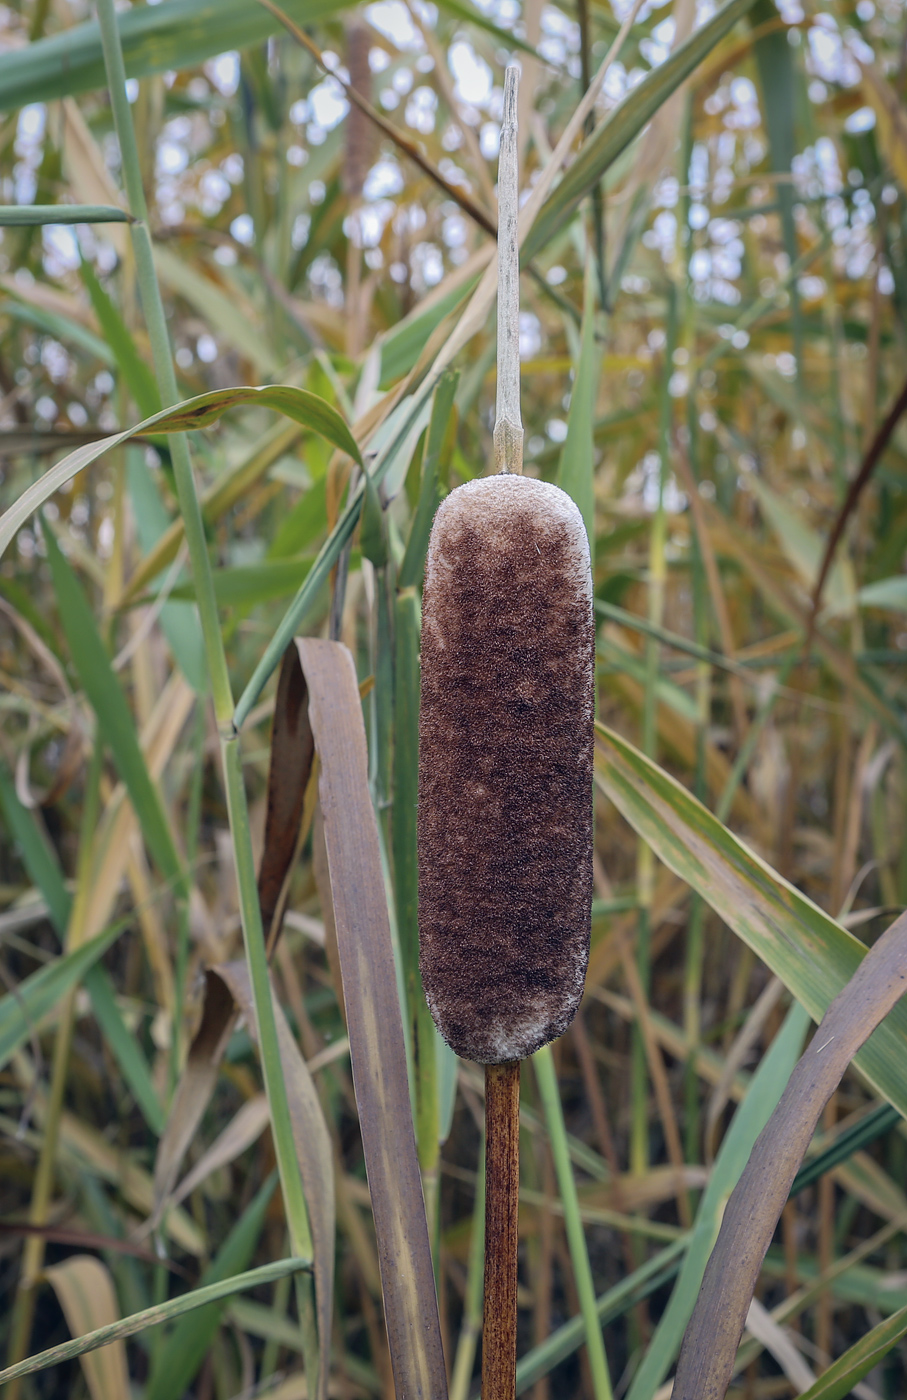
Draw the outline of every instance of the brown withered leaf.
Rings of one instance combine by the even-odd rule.
[[[346,1014],[342,991],[342,983],[328,867],[324,836],[324,823],[319,805],[316,809],[313,827],[312,856],[312,868],[322,912],[325,934],[325,949],[332,985],[345,1021]]]
[[[45,1277],[53,1286],[71,1334],[74,1338],[119,1320],[121,1316],[110,1272],[101,1260],[92,1255],[76,1255],[45,1270]],[[103,1349],[80,1356],[80,1363],[93,1400],[121,1400],[130,1394],[125,1342],[118,1338]]]
[[[269,951],[273,951],[280,929],[289,878],[305,826],[306,793],[314,759],[314,746],[307,712],[305,684],[295,646],[289,647],[285,653],[278,683],[272,734],[264,847],[258,880],[262,924],[268,938]],[[236,1021],[234,1003],[222,980],[207,975],[202,1022],[189,1051],[157,1153],[155,1167],[155,1209],[149,1224],[155,1227],[178,1178],[183,1158],[196,1132],[217,1081],[220,1063]]]
[[[798,1062],[777,1107],[756,1142],[748,1162],[730,1198],[681,1349],[672,1400],[723,1400],[733,1373],[737,1349],[762,1264],[778,1220],[822,1112],[855,1054],[907,989],[907,915],[902,915],[878,940],[826,1012],[807,1050]]]
[[[217,1169],[230,1164],[259,1138],[269,1122],[269,1111],[265,1094],[258,1094],[246,1101],[211,1145],[174,1190],[171,1200],[176,1203],[180,1202]]]
[[[352,1069],[377,1239],[387,1330],[397,1394],[424,1400],[446,1400],[447,1385],[428,1233],[413,1130],[401,1018],[377,828],[368,785],[366,740],[353,659],[342,644],[303,638],[297,644],[309,694],[310,717],[320,764],[319,791],[351,1051]]]
[[[292,870],[303,825],[305,796],[314,757],[314,744],[306,702],[306,688],[296,648],[290,645],[285,652],[278,681],[271,740],[264,847],[258,879],[258,888],[263,927],[270,950],[276,942],[288,878]]]
[[[233,1030],[237,1014],[232,996],[222,980],[209,971],[206,975],[202,1020],[188,1053],[187,1060],[172,1100],[166,1126],[159,1143],[155,1161],[154,1184],[155,1207],[149,1222],[152,1229],[157,1227],[177,1179],[184,1156],[194,1136],[216,1084],[221,1060]]]

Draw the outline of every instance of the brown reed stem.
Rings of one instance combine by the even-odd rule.
[[[517,1277],[519,1170],[519,1119],[520,1061],[485,1066],[486,1176],[484,1296],[482,1344],[482,1400],[514,1400],[516,1373]]]

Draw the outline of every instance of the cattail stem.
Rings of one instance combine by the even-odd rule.
[[[517,1269],[518,1233],[520,1060],[485,1066],[486,1173],[484,1297],[482,1343],[482,1400],[514,1400],[516,1381]]]

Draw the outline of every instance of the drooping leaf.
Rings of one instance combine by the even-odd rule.
[[[661,861],[689,884],[784,983],[817,1023],[854,973],[867,952],[864,945],[764,863],[677,782],[613,731],[596,725],[595,780]],[[855,1063],[872,1086],[907,1118],[907,1088],[901,1068],[907,1055],[907,1006],[901,1004],[894,1009],[855,1057]]]
[[[278,385],[259,388],[247,386],[209,392],[164,410],[130,428],[72,452],[25,491],[0,519],[0,556],[4,552],[20,526],[56,491],[102,455],[132,437],[151,429],[161,432],[182,432],[209,426],[227,409],[244,405],[268,407],[324,436],[327,440],[362,464],[359,448],[340,414],[316,394],[293,386]]]

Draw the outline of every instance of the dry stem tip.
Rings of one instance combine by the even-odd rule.
[[[523,433],[520,406],[518,189],[517,98],[519,71],[514,64],[506,69],[498,173],[498,297],[496,422],[494,430],[495,468],[498,472],[521,473]]]

